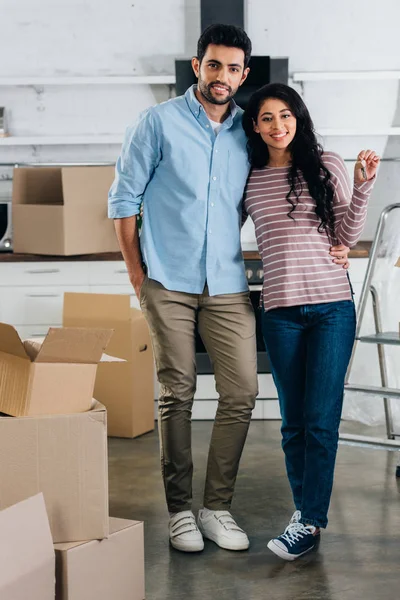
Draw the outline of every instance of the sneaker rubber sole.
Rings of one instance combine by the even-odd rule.
[[[186,541],[172,540],[170,537],[170,543],[173,548],[182,552],[194,553],[195,552],[201,552],[204,548],[204,540],[194,541]]]
[[[236,551],[243,551],[249,549],[249,541],[243,542],[245,541],[238,541],[226,539],[222,539],[218,535],[209,534],[205,531],[200,522],[198,522],[198,526],[204,538],[214,542],[220,547],[227,550]]]
[[[287,561],[293,561],[297,559],[311,551],[315,548],[316,544],[314,542],[314,545],[310,548],[303,552],[297,555],[289,554],[291,553],[286,552],[276,544],[275,544],[274,540],[270,540],[267,545],[268,549],[281,558]]]

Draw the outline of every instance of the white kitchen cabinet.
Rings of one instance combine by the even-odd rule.
[[[7,286],[43,286],[76,285],[88,285],[88,262],[30,262],[0,263],[0,287]]]
[[[365,274],[367,269],[368,263],[368,259],[350,259],[350,264],[349,273],[350,279],[354,293],[354,300],[357,306],[360,296]]]
[[[130,285],[127,269],[123,261],[97,261],[95,262],[89,263],[88,276],[89,274],[89,285]]]
[[[128,294],[131,298],[131,307],[140,308],[139,302],[130,283],[124,261],[61,261],[59,262],[21,262],[0,264],[0,319],[15,326],[24,333],[23,327],[28,326],[29,331],[37,330],[41,333],[49,326],[62,326],[63,297],[65,292]]]
[[[49,326],[62,326],[63,294],[67,292],[129,294],[132,307],[140,308],[139,302],[130,283],[124,261],[70,261],[54,262],[0,263],[0,320],[15,325],[22,339],[44,336],[47,332]],[[199,375],[193,411],[193,419],[213,419],[218,401],[213,375]],[[259,374],[260,393],[253,415],[254,419],[280,418],[276,390],[270,374]],[[358,302],[368,259],[351,259],[350,276],[355,293],[355,301]],[[372,349],[360,347],[360,351],[365,353]],[[154,394],[158,396],[158,385]]]
[[[19,335],[22,340],[43,337],[45,337],[48,332],[49,326],[47,325],[25,325],[21,326],[16,326],[16,329]]]
[[[5,288],[0,288],[1,302],[1,316],[4,322],[10,323],[14,325],[58,325],[62,323],[63,300],[64,292],[89,292],[89,286],[59,285],[55,285],[47,286],[18,286]]]

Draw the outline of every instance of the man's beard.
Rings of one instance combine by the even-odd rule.
[[[204,98],[209,102],[216,105],[222,105],[226,104],[230,102],[237,91],[237,89],[234,90],[229,86],[221,82],[215,81],[207,85],[199,77],[198,82],[198,89]],[[228,95],[223,99],[219,100],[214,97],[212,93],[212,86],[219,84],[228,90]]]

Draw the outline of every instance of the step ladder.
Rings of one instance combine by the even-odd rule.
[[[400,346],[400,332],[383,332],[380,303],[378,293],[372,282],[379,252],[389,217],[393,215],[394,211],[399,211],[396,216],[400,216],[400,203],[390,205],[383,210],[380,217],[372,246],[368,265],[357,310],[357,322],[356,337],[345,381],[345,392],[361,392],[365,394],[382,397],[385,417],[386,431],[386,438],[370,437],[359,435],[340,433],[340,439],[345,441],[389,447],[400,448],[400,431],[396,432],[394,428],[391,407],[391,400],[395,399],[400,401],[400,388],[390,388],[388,384],[388,375],[385,351],[385,346],[390,345]],[[352,368],[358,343],[376,344],[380,372],[381,386],[372,386],[360,384],[349,383]],[[372,302],[375,333],[368,335],[361,335],[361,329],[369,296],[372,297]],[[396,470],[396,475],[400,477],[400,463]],[[400,312],[400,298],[399,300],[399,314]],[[400,227],[397,235],[400,236]]]

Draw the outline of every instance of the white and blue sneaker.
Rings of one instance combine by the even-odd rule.
[[[317,528],[313,526],[307,526],[299,522],[300,515],[296,515],[299,511],[295,512],[288,526],[285,530],[283,534],[269,541],[268,548],[274,553],[281,558],[288,561],[292,561],[311,551],[316,545],[319,535],[316,535]]]
[[[299,523],[301,521],[302,515],[301,511],[300,510],[296,510],[293,514],[289,522],[289,525],[291,525],[295,523]],[[320,530],[319,528],[315,528],[318,530],[314,534],[318,541],[320,538]]]

